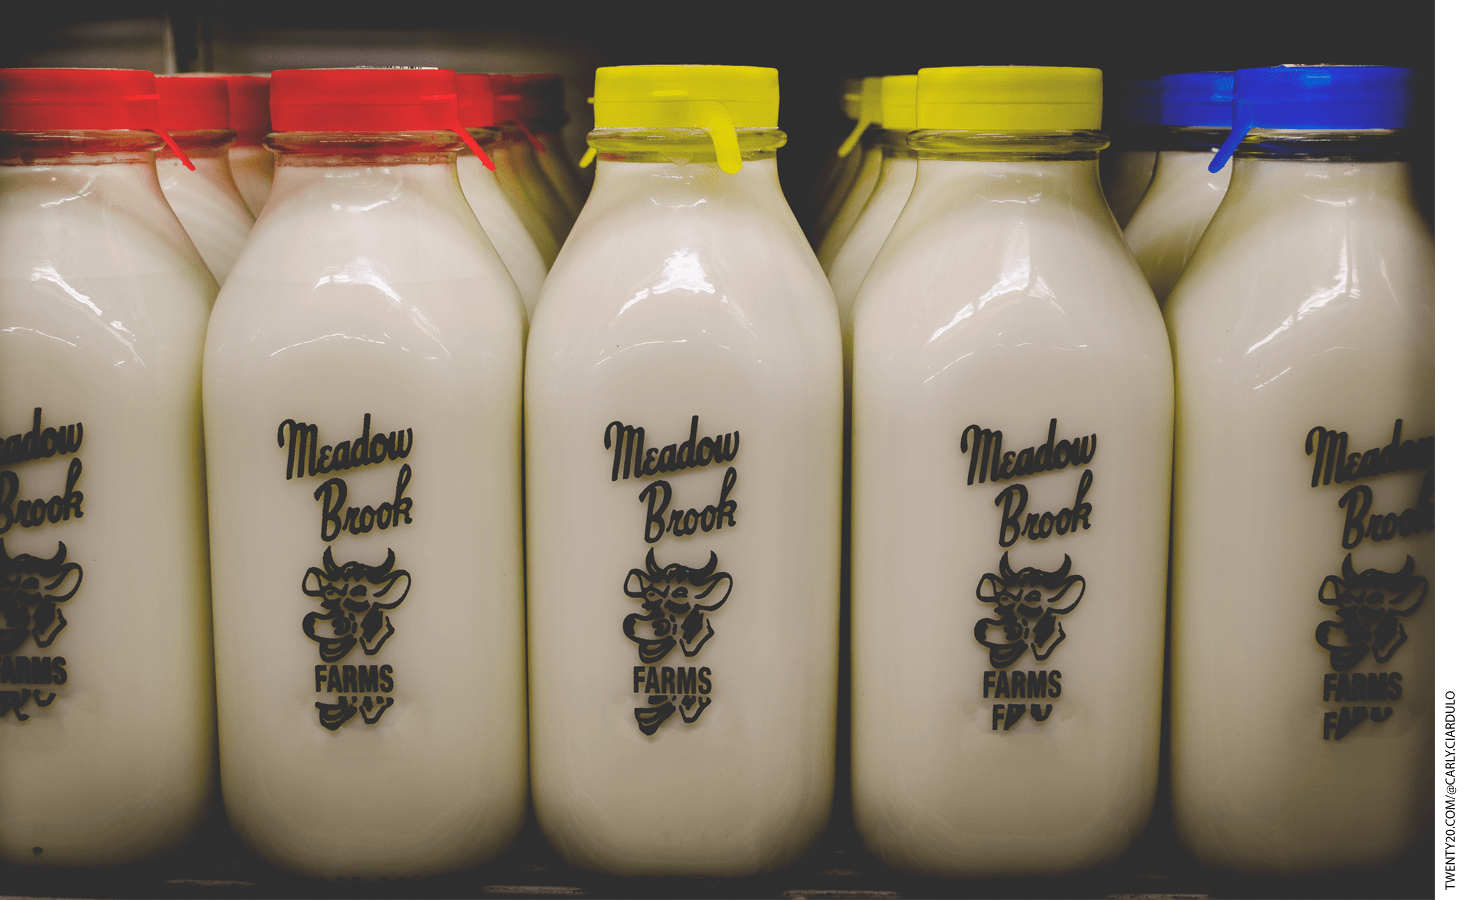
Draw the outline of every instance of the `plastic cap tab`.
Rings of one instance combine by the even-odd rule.
[[[1094,68],[996,66],[927,68],[919,70],[916,106],[916,128],[921,129],[997,132],[1014,131],[1074,131],[1099,129],[1102,112],[1102,72]]]
[[[1377,66],[1309,66],[1289,65],[1236,70],[1230,134],[1209,166],[1212,173],[1220,170],[1252,129],[1297,130],[1340,130],[1353,131],[1406,128],[1412,121],[1414,69]]]
[[[1159,124],[1174,127],[1197,127],[1222,128],[1231,125],[1234,75],[1230,72],[1201,72],[1165,75],[1160,78]]]
[[[777,69],[759,67],[675,65],[606,67],[597,69],[594,103],[596,128],[691,128],[709,131],[720,168],[731,174],[741,170],[741,160],[735,128],[776,128],[779,98]]]
[[[183,131],[225,129],[230,128],[230,109],[228,86],[222,77],[203,75],[162,75],[155,78],[158,94],[158,115],[161,126],[170,131]]]
[[[271,131],[269,100],[270,78],[266,76],[252,75],[223,75],[223,79],[228,88],[230,128],[237,133],[237,145],[260,145],[265,135]]]
[[[1159,123],[1160,79],[1151,77],[1128,79],[1122,83],[1117,111],[1117,121],[1124,124],[1154,125]]]
[[[860,98],[856,110],[856,124],[854,129],[835,151],[839,158],[847,157],[867,128],[873,124],[879,124],[882,116],[882,96],[883,78],[878,76],[864,78],[861,83]]]
[[[0,131],[37,132],[96,130],[134,130],[155,132],[190,170],[195,167],[161,125],[158,118],[158,96],[155,76],[150,71],[125,69],[9,68],[0,70]]]
[[[271,74],[270,105],[272,123],[278,132],[369,132],[452,131],[464,140],[472,152],[490,169],[494,166],[477,142],[466,131],[458,114],[456,73],[449,69],[407,68],[352,68],[334,69],[278,70]]]
[[[883,76],[881,90],[881,126],[888,130],[899,131],[912,131],[916,126],[916,105],[918,76],[914,75]]]

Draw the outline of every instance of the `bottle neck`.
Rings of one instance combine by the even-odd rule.
[[[904,130],[881,130],[878,135],[878,145],[881,150],[883,159],[891,159],[898,158],[913,159],[917,158],[917,152],[909,145],[910,131]]]
[[[434,204],[465,205],[456,172],[456,160],[464,142],[451,132],[408,132],[400,133],[287,133],[270,135],[265,144],[278,154],[270,200],[271,217],[291,208],[301,213],[309,208],[330,208],[352,212],[387,214],[388,209],[426,197]]]
[[[918,155],[917,175],[909,204],[913,214],[942,215],[964,205],[1001,205],[1002,209],[1054,204],[1081,209],[1095,221],[1112,222],[1100,185],[1097,158],[1108,139],[1094,132],[995,133],[919,131],[912,134],[909,142]]]
[[[364,167],[441,166],[447,171],[464,145],[462,139],[451,132],[293,132],[270,134],[265,140],[265,146],[277,154],[277,169],[359,168]]]
[[[1238,152],[1231,164],[1233,170],[1228,191],[1228,206],[1234,203],[1274,203],[1288,197],[1341,208],[1365,200],[1394,199],[1412,205],[1412,187],[1407,163],[1396,159],[1352,159],[1330,156],[1270,155],[1244,155]]]
[[[163,147],[163,139],[150,131],[99,130],[95,131],[34,132],[0,132],[0,166],[106,165],[111,164],[152,166],[154,152]]]
[[[702,129],[666,128],[647,129],[617,128],[597,128],[588,135],[587,144],[596,150],[599,162],[660,164],[668,163],[678,166],[718,166],[711,137]],[[775,151],[786,143],[786,134],[776,129],[741,129],[736,129],[740,159],[745,163],[775,159]]]

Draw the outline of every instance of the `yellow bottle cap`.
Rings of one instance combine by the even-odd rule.
[[[896,131],[910,131],[915,129],[917,118],[916,110],[918,75],[883,76],[881,91],[882,112],[881,123],[885,129]]]
[[[855,129],[845,140],[836,151],[837,155],[842,158],[847,156],[853,149],[860,137],[871,124],[880,124],[882,108],[881,99],[882,76],[864,77],[862,84],[861,97]]]
[[[1099,129],[1102,111],[1102,71],[1089,68],[1008,66],[927,68],[919,70],[916,121],[917,129],[981,131],[1071,131]]]
[[[741,66],[650,65],[597,68],[594,102],[596,128],[691,128],[709,131],[720,168],[732,175],[741,169],[741,160],[735,128],[777,128],[779,94],[777,69]]]
[[[862,79],[847,79],[841,79],[841,89],[840,106],[841,110],[849,119],[859,119],[863,85]]]

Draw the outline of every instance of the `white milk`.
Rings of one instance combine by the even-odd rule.
[[[460,152],[457,164],[458,177],[465,197],[519,290],[528,314],[532,313],[547,271],[547,266],[536,245],[533,237],[518,216],[494,174],[467,150]]]
[[[252,215],[258,217],[268,198],[274,170],[274,155],[263,146],[251,145],[243,146],[236,144],[228,149],[229,167],[238,191]]]
[[[1121,229],[1126,227],[1151,183],[1156,167],[1158,152],[1153,149],[1124,149],[1116,152],[1114,165],[1103,191],[1108,204]]]
[[[1177,833],[1190,852],[1207,865],[1267,873],[1328,872],[1379,865],[1398,856],[1428,825],[1434,653],[1433,427],[1433,248],[1428,230],[1411,203],[1407,166],[1400,162],[1236,157],[1229,191],[1166,308],[1178,363],[1172,641],[1173,804]],[[1430,438],[1429,461],[1391,472],[1338,479],[1326,456],[1334,450],[1350,465],[1374,459],[1396,439],[1400,443]],[[1367,605],[1338,599],[1372,592],[1386,624],[1401,626],[1395,641],[1380,626],[1373,641],[1349,641],[1343,626]],[[1411,527],[1429,525],[1422,533],[1397,534],[1405,510]],[[1328,441],[1325,432],[1346,433],[1347,449]],[[1389,586],[1367,573],[1403,573]],[[1264,139],[1286,145],[1287,134],[1271,131]]]
[[[832,264],[872,195],[883,168],[884,146],[890,142],[883,130],[877,130],[866,135],[866,145],[860,161],[858,170],[848,191],[840,202],[818,246],[817,257],[822,268],[828,273]]]
[[[180,131],[173,134],[195,166],[195,171],[189,171],[175,155],[165,150],[158,154],[157,164],[159,180],[164,194],[216,280],[221,284],[226,280],[254,223],[254,217],[241,195],[232,176],[227,146],[232,139],[232,131]]]
[[[772,152],[749,152],[746,133],[741,172],[724,174],[701,135],[664,152],[685,162],[600,160],[591,197],[544,288],[527,347],[525,394],[530,604],[531,768],[537,821],[552,846],[573,865],[621,874],[743,875],[790,864],[804,853],[826,826],[833,789],[839,582],[841,354],[836,311],[826,282],[781,194]],[[628,428],[644,429],[644,451],[663,446],[698,465],[638,475],[626,444],[643,440]],[[660,647],[651,605],[667,611],[684,602],[694,606],[660,619],[671,640]],[[701,523],[684,536],[661,530],[693,516]],[[781,133],[755,132],[768,148],[782,144]]]
[[[209,329],[204,375],[223,791],[230,822],[249,847],[274,864],[309,875],[368,878],[425,875],[477,865],[503,849],[520,829],[526,789],[520,505],[520,383],[524,313],[515,287],[463,197],[454,176],[455,138],[433,131],[387,163],[326,161],[290,144],[290,134],[271,138],[281,155],[271,199],[216,306]],[[332,462],[329,471],[312,473],[306,443]],[[360,608],[348,616],[335,590],[348,589]],[[413,151],[423,163],[401,161]]]
[[[881,147],[881,171],[867,203],[828,268],[828,276],[839,308],[842,326],[847,327],[855,297],[864,278],[910,195],[916,176],[917,163],[915,153],[904,146],[906,133],[887,132],[893,139]]]
[[[1164,304],[1224,196],[1231,177],[1230,162],[1217,174],[1207,170],[1215,150],[1224,136],[1224,131],[1209,142],[1199,141],[1195,148],[1183,150],[1163,150],[1158,153],[1152,182],[1124,230],[1125,238],[1159,303]],[[1184,129],[1197,137],[1215,133],[1198,129]]]
[[[853,310],[852,767],[855,823],[869,850],[898,869],[952,877],[1054,875],[1083,869],[1119,857],[1150,816],[1157,778],[1172,417],[1172,364],[1160,314],[1103,201],[1094,158],[1102,139],[1088,141],[1066,160],[1043,161],[1010,149],[1010,161],[922,158],[909,200],[864,281]],[[993,468],[1034,459],[1058,468],[994,480]],[[1040,139],[1029,148],[1061,154],[1061,139],[1042,147]],[[1045,584],[1034,583],[1029,567],[1048,573]],[[1025,615],[1013,597],[1035,607]]]
[[[214,775],[213,701],[201,427],[198,386],[205,325],[216,286],[159,189],[151,151],[162,142],[147,132],[69,132],[70,152],[26,165],[7,152],[0,167],[0,517],[0,626],[0,858],[10,864],[93,866],[129,863],[171,852],[191,836],[207,811]],[[57,434],[64,434],[68,446],[37,459],[26,449]],[[44,599],[22,600],[14,586],[34,578]],[[40,522],[22,514],[32,500],[49,501]]]

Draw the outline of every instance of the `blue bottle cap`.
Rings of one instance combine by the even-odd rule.
[[[1127,124],[1140,124],[1153,125],[1158,123],[1159,101],[1159,78],[1138,78],[1126,80],[1123,84],[1117,109],[1117,117],[1119,122]]]
[[[1161,76],[1159,100],[1159,124],[1174,127],[1226,128],[1232,124],[1233,104],[1233,72],[1200,72],[1168,75]]]
[[[1414,69],[1376,66],[1288,66],[1236,70],[1235,76],[1232,130],[1208,168],[1213,172],[1219,172],[1252,128],[1291,130],[1363,130],[1403,128],[1411,123]]]

